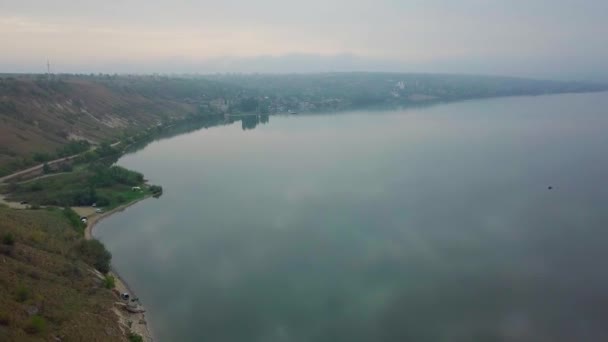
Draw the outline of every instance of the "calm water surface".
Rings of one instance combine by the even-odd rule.
[[[152,183],[163,185],[165,195],[138,204],[100,223],[95,232],[114,255],[113,263],[146,305],[154,332],[163,341],[608,341],[608,93],[483,100],[392,112],[358,112],[328,115],[270,117],[269,122],[244,131],[240,122],[198,131],[153,143],[141,151],[123,157],[118,164],[143,172]]]

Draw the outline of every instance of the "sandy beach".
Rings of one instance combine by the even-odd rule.
[[[124,309],[124,303],[118,299],[113,309],[119,320],[120,327],[126,335],[130,331],[138,334],[143,337],[144,341],[154,341],[154,339],[144,313],[130,313]],[[88,217],[88,223],[85,232],[85,239],[93,239],[93,230],[100,221],[114,214],[122,211],[140,201],[146,199],[151,196],[145,197],[103,213],[96,213],[95,208],[87,207],[72,207],[79,215]],[[137,297],[115,270],[113,270],[109,273],[115,278],[115,290],[119,293],[129,293],[132,298]]]
[[[87,217],[88,221],[87,226],[85,230],[85,239],[92,239],[93,237],[92,233],[95,225],[105,218],[106,218],[116,213],[123,211],[129,207],[152,196],[147,194],[147,196],[129,203],[122,205],[108,211],[101,213],[96,213],[95,210],[97,208],[89,207],[72,207],[73,210],[81,216]]]

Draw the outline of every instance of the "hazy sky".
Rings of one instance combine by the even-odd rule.
[[[378,70],[484,73],[561,78],[598,78],[608,76],[608,0],[308,0],[304,1],[272,0],[241,1],[147,0],[0,0],[0,71],[43,71],[48,57],[57,72],[146,72],[283,71]]]

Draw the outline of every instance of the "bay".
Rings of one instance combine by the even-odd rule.
[[[271,116],[267,123],[236,123],[203,129],[155,142],[118,160],[118,164],[144,173],[151,183],[164,186],[163,197],[143,201],[99,223],[94,232],[113,254],[113,265],[143,301],[155,335],[162,341],[597,341],[608,339],[606,324],[608,297],[608,274],[605,269],[608,252],[608,157],[608,93],[490,99],[391,111],[362,111],[334,114]]]

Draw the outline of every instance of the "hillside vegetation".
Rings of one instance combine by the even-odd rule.
[[[25,171],[0,186],[0,192],[12,200],[29,202],[33,208],[43,205],[53,206],[42,210],[16,210],[0,207],[0,340],[102,341],[125,340],[112,309],[114,297],[107,287],[112,287],[113,279],[100,275],[109,271],[111,256],[99,241],[83,239],[84,222],[68,206],[103,206],[105,210],[152,195],[160,196],[162,187],[146,184],[142,174],[111,165],[125,151],[140,148],[151,141],[201,128],[241,121],[243,129],[252,129],[258,124],[268,123],[269,115],[283,113],[335,111],[363,108],[409,106],[488,97],[607,90],[603,85],[493,77],[374,73],[310,74],[308,75],[213,75],[207,76],[15,75],[0,75],[0,177],[39,163],[43,166]],[[63,158],[55,163],[46,162]]]
[[[111,291],[105,288],[103,280],[94,274],[93,267],[103,268],[108,266],[110,256],[98,241],[84,241],[78,219],[72,226],[65,211],[59,209],[37,210],[16,210],[0,207],[0,341],[125,341],[112,308],[115,298]]]
[[[253,89],[265,97],[260,98],[260,106],[268,105],[270,113],[289,109],[303,111],[345,110],[369,107],[406,106],[481,98],[526,95],[538,95],[555,93],[596,91],[608,89],[606,85],[577,82],[563,82],[506,77],[462,75],[403,73],[321,73],[317,74],[291,74],[281,75],[255,74],[251,75],[233,74],[212,75],[205,78],[247,89]]]
[[[200,76],[69,75],[0,75],[0,176],[59,157],[82,152],[102,142],[110,143],[135,136],[143,131],[161,125],[165,126],[191,118],[231,114],[274,114],[279,113],[336,111],[372,107],[408,106],[497,96],[534,95],[565,92],[580,92],[606,90],[606,85],[571,82],[540,81],[515,78],[421,74],[375,73],[325,73],[327,74],[248,75],[232,74]]]
[[[17,202],[25,201],[34,206],[45,205],[65,207],[70,206],[90,206],[94,204],[99,207],[103,207],[107,210],[163,191],[160,186],[147,186],[141,173],[125,169],[119,166],[104,167],[96,162],[73,171],[50,176],[23,183],[12,183],[0,188],[0,193],[7,193],[7,200]]]
[[[58,77],[48,80],[42,77],[23,76],[0,78],[0,176],[62,155],[63,148],[72,141],[88,141],[95,144],[105,141],[112,142],[125,135],[164,122],[181,119],[195,112],[196,108],[191,104],[158,98],[151,93],[141,93],[124,88],[117,84],[109,85],[102,78]]]

